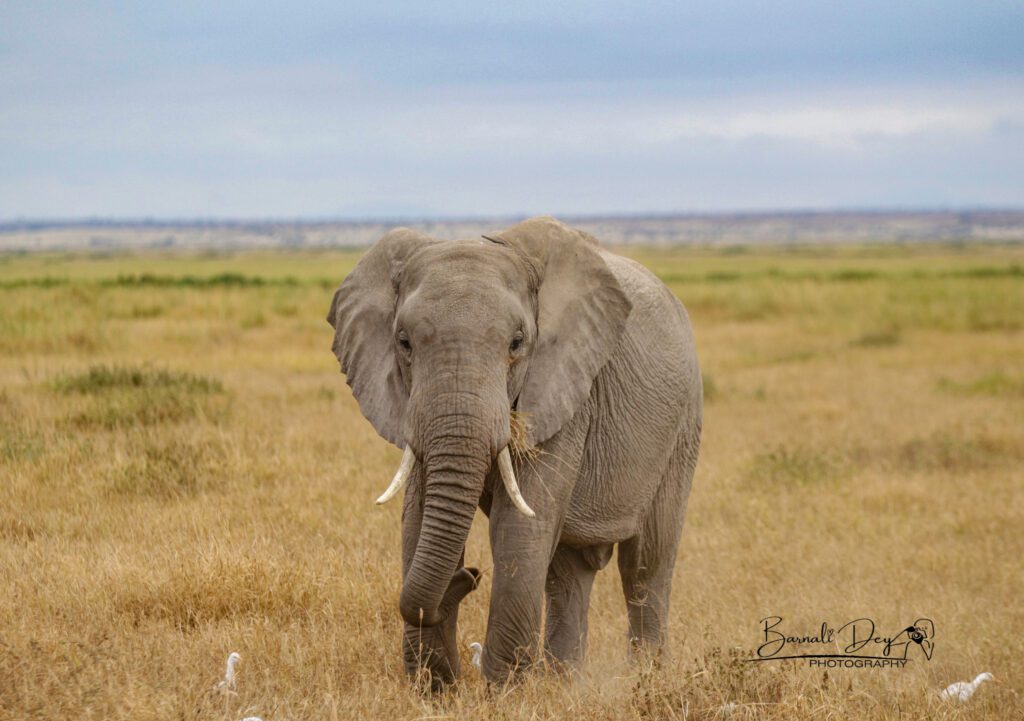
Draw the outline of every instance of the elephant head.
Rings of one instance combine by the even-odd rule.
[[[496,463],[516,506],[527,515],[533,512],[520,496],[508,450],[512,410],[527,420],[527,443],[538,445],[562,428],[589,395],[593,379],[612,354],[632,306],[604,262],[594,239],[548,218],[527,220],[501,233],[481,240],[441,242],[409,229],[397,229],[384,236],[361,259],[336,292],[327,318],[335,330],[333,349],[363,414],[383,437],[406,451],[398,474],[380,501],[388,500],[411,477],[416,488],[420,511],[403,516],[403,534],[415,539],[406,563],[400,605],[402,616],[411,626],[437,626],[451,611],[451,586],[459,571],[467,536],[491,469]]]

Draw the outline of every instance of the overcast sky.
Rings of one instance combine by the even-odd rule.
[[[1024,206],[1024,3],[992,1],[714,2],[628,3],[586,2],[442,3],[347,0],[307,8],[304,3],[164,2],[58,2],[0,1],[0,219],[101,217],[338,218],[672,212],[779,209],[978,207]]]

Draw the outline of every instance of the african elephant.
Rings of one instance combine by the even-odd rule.
[[[437,241],[405,227],[388,232],[361,259],[336,292],[327,318],[335,330],[333,349],[362,412],[381,436],[406,451],[393,483],[378,502],[388,500],[406,483],[402,521],[403,584],[399,604],[404,623],[403,655],[409,674],[427,672],[435,689],[457,678],[459,670],[456,630],[459,602],[475,587],[481,574],[464,566],[464,547],[477,506],[488,516],[493,565],[492,594],[481,670],[490,682],[503,682],[543,657],[556,666],[575,668],[586,653],[589,597],[595,574],[609,562],[616,543],[632,646],[657,651],[665,643],[672,574],[700,443],[703,403],[701,378],[690,324],[684,307],[654,275],[637,263],[602,249],[593,237],[548,218],[535,218],[477,240]],[[546,607],[545,639],[538,638]]]

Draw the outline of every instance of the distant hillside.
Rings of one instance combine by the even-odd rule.
[[[588,231],[608,245],[701,245],[716,246],[778,244],[817,244],[901,242],[1024,242],[1024,211],[971,211],[967,212],[826,212],[723,214],[634,217],[564,217],[565,221]],[[90,221],[58,223],[28,222],[0,223],[0,252],[27,251],[143,249],[202,249],[354,247],[367,246],[395,225],[409,225],[441,238],[473,237],[508,226],[515,218],[498,219],[349,222],[138,222]]]

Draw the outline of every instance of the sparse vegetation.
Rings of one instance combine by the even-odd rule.
[[[217,380],[188,373],[141,367],[93,365],[83,373],[58,375],[52,385],[60,394],[89,396],[85,403],[68,403],[74,410],[66,419],[74,428],[85,429],[96,427],[110,429],[180,422],[201,415],[220,417],[227,412],[228,407],[222,384]]]
[[[111,474],[110,491],[117,494],[172,498],[195,495],[218,487],[223,479],[224,452],[222,448],[207,440],[183,439],[175,436],[168,440],[146,438],[131,449],[125,463]]]
[[[852,346],[866,348],[881,348],[899,345],[902,340],[902,335],[900,330],[894,326],[866,332],[857,337],[852,343]]]
[[[352,718],[595,719],[1002,719],[1020,716],[1022,702],[1015,681],[1024,675],[1024,618],[1017,610],[1024,591],[1024,496],[1020,488],[1024,351],[1024,246],[763,248],[630,250],[684,299],[693,319],[705,378],[704,439],[672,598],[673,657],[656,667],[626,663],[625,614],[614,563],[598,576],[593,593],[588,671],[576,682],[539,674],[509,693],[489,693],[464,659],[465,681],[449,695],[427,699],[409,688],[398,656],[399,506],[373,506],[401,456],[363,421],[331,353],[326,313],[332,291],[360,254],[322,251],[9,256],[0,267],[0,719],[282,719]],[[747,664],[767,615],[782,615],[795,631],[870,615],[887,632],[927,614],[939,632],[932,661],[914,660],[903,670],[816,670],[798,662]],[[485,582],[461,607],[459,643],[482,640],[489,598],[486,518],[479,516],[466,551],[467,564],[484,569]],[[941,704],[933,692],[985,669],[997,675],[965,708]],[[210,694],[230,650],[242,653],[237,698]]]
[[[59,376],[55,382],[55,388],[64,393],[75,393],[92,394],[129,389],[134,390],[178,390],[191,393],[218,393],[223,391],[223,386],[219,381],[185,372],[175,372],[143,366],[116,366],[94,365],[83,373]]]
[[[755,455],[749,464],[745,475],[748,487],[760,484],[780,491],[788,487],[816,484],[831,484],[838,479],[843,469],[839,461],[826,453],[802,447],[791,448],[781,444],[775,449]]]
[[[967,473],[989,468],[994,465],[1008,461],[1018,461],[1024,459],[1024,449],[1012,438],[998,437],[987,435],[977,436],[964,430],[954,431],[939,431],[928,436],[910,439],[897,447],[894,457],[898,469],[909,471],[945,471],[955,473]]]
[[[159,275],[147,273],[118,275],[115,279],[101,281],[102,285],[129,287],[198,287],[202,288],[217,287],[259,287],[270,284],[287,286],[296,284],[295,279],[287,277],[275,279],[271,281],[258,276],[248,276],[237,273],[224,272],[208,276],[197,276],[193,275],[175,276]]]
[[[1024,397],[1024,376],[1015,377],[1001,371],[997,371],[966,381],[958,381],[943,377],[938,380],[938,388],[943,391],[959,395],[976,395],[1009,398],[1019,398]]]

